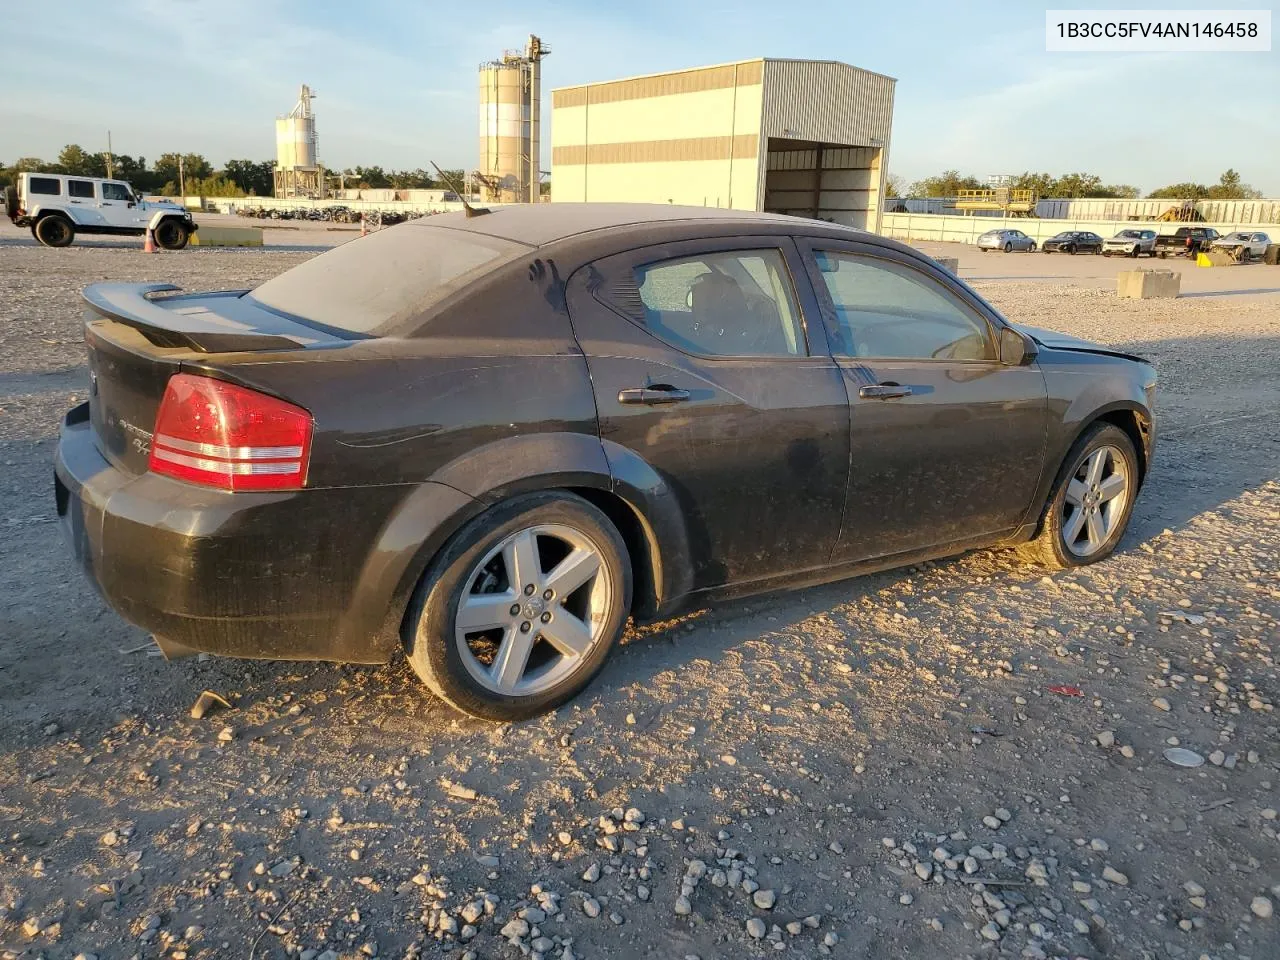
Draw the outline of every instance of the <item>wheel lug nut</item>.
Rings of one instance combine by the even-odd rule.
[[[529,584],[524,587],[524,595],[530,596],[534,593],[536,588],[533,584]]]
[[[553,590],[548,589],[544,591],[543,596],[544,599],[549,601],[553,598],[554,594]]]
[[[513,604],[510,609],[510,614],[513,616],[518,616],[520,612],[521,608],[519,604]]]
[[[532,624],[528,620],[521,623],[519,630],[523,633],[528,633],[531,629]]]
[[[552,618],[551,612],[544,612],[541,616],[541,622],[545,623],[549,623]]]

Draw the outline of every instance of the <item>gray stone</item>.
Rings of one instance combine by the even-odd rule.
[[[767,930],[766,925],[762,919],[758,918],[751,918],[746,923],[746,931],[748,935],[754,939],[761,939],[765,937]]]
[[[773,908],[776,902],[776,893],[772,890],[757,890],[752,895],[753,904],[758,908],[768,910]]]

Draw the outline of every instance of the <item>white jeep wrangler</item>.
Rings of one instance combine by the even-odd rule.
[[[48,247],[65,247],[73,243],[76,233],[142,236],[150,229],[157,244],[164,249],[177,250],[184,248],[197,227],[188,211],[172,201],[147,201],[135,194],[126,181],[55,174],[24,172],[19,175],[16,187],[6,187],[4,195],[5,211],[14,225],[30,227],[35,238]]]

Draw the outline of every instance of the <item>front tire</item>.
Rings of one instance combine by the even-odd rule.
[[[1006,241],[1006,242],[1002,250],[1007,254],[1012,252],[1013,246],[1010,241]]]
[[[1127,527],[1140,482],[1138,459],[1133,443],[1125,432],[1113,424],[1099,422],[1088,428],[1073,446],[1065,459],[1049,498],[1039,534],[1019,549],[1025,558],[1042,566],[1061,569],[1086,565],[1106,558],[1115,550]]]
[[[69,219],[57,214],[51,214],[41,218],[33,227],[33,232],[37,240],[45,246],[59,248],[67,247],[73,242],[75,234],[74,227]]]
[[[154,232],[156,244],[164,250],[182,250],[187,244],[191,233],[183,222],[170,218],[161,221],[156,227]]]
[[[1074,256],[1076,253],[1076,247],[1073,245],[1069,245],[1065,248],[1068,255]]]
[[[419,585],[406,622],[406,644],[410,666],[433,692],[456,709],[479,718],[498,721],[524,720],[554,709],[580,692],[601,668],[623,630],[631,605],[632,571],[625,543],[605,513],[574,494],[550,491],[520,496],[496,506],[472,521],[451,540]]]

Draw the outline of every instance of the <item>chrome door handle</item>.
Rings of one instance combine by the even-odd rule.
[[[659,384],[641,388],[624,388],[619,391],[617,398],[620,404],[661,405],[689,401],[690,391],[663,384]]]
[[[865,385],[859,389],[859,397],[865,399],[890,399],[910,396],[912,392],[910,386],[886,383],[887,384]]]

